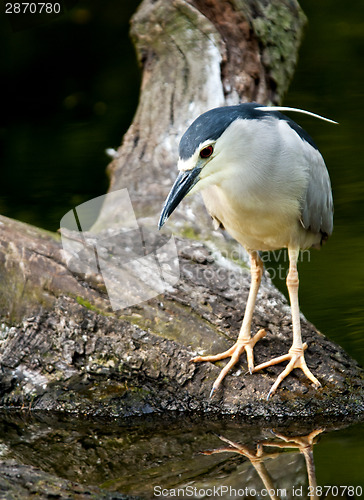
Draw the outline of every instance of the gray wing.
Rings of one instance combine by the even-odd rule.
[[[333,228],[333,200],[330,179],[325,163],[320,153],[317,150],[317,154],[310,163],[309,180],[306,193],[302,203],[301,216],[301,221],[305,229],[309,230],[317,234],[321,233],[324,239],[331,235]]]

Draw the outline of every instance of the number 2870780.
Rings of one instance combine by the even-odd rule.
[[[5,4],[5,13],[8,14],[59,14],[61,11],[61,7],[60,3],[42,2],[30,2],[32,3],[23,2],[21,3],[17,2],[11,3],[9,2]]]

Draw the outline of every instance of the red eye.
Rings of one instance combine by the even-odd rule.
[[[207,158],[211,156],[213,152],[213,146],[210,145],[204,148],[200,151],[200,157],[203,158]]]

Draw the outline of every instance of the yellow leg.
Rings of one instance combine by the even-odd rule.
[[[230,445],[227,447],[203,452],[204,455],[211,455],[216,453],[233,452],[247,457],[260,477],[271,499],[272,500],[280,500],[278,496],[275,493],[275,489],[273,481],[268,471],[265,466],[264,461],[268,458],[276,458],[279,453],[268,453],[263,451],[263,447],[259,444],[257,444],[257,449],[255,453],[246,446],[234,442],[221,436],[217,436],[223,441]]]
[[[273,395],[284,378],[295,368],[300,368],[308,378],[312,381],[316,388],[321,386],[320,382],[316,379],[307,366],[304,356],[304,351],[307,347],[307,344],[302,344],[298,295],[299,281],[297,267],[297,262],[299,251],[298,249],[288,249],[289,257],[289,272],[287,276],[287,285],[291,306],[293,334],[293,342],[288,354],[273,359],[254,368],[254,372],[258,371],[262,369],[279,363],[283,361],[290,361],[279,376],[270,390],[267,399]]]
[[[266,331],[262,329],[251,339],[251,324],[256,298],[264,269],[263,264],[257,252],[250,253],[251,265],[251,284],[247,304],[241,329],[237,341],[231,348],[224,352],[216,355],[208,356],[197,356],[190,361],[195,363],[208,361],[213,362],[230,357],[232,358],[223,369],[213,385],[210,397],[217,390],[225,376],[238,361],[241,354],[245,351],[247,356],[248,368],[251,374],[254,370],[254,360],[253,349],[257,341],[266,336]]]
[[[324,428],[319,428],[304,436],[297,436],[291,437],[275,432],[273,432],[276,437],[284,441],[286,443],[274,443],[264,442],[262,445],[281,448],[288,448],[293,449],[298,448],[300,452],[304,455],[308,475],[309,485],[312,489],[312,500],[318,500],[319,497],[315,494],[316,492],[317,484],[314,461],[313,454],[313,446],[317,443],[316,437],[324,431]]]

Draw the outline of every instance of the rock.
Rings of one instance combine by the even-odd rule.
[[[59,297],[53,308],[30,318],[10,329],[0,345],[0,358],[2,369],[0,402],[3,407],[28,407],[34,409],[77,412],[92,415],[137,415],[156,412],[176,411],[230,414],[272,418],[285,416],[310,417],[361,414],[364,408],[364,385],[363,370],[338,346],[325,337],[303,318],[302,323],[303,340],[309,344],[306,353],[307,364],[321,382],[322,388],[315,390],[299,369],[284,380],[277,392],[268,402],[266,398],[271,386],[283,367],[278,365],[252,375],[248,374],[244,354],[237,366],[227,377],[213,398],[209,398],[211,386],[225,362],[192,364],[188,361],[198,353],[216,353],[230,346],[238,334],[250,281],[249,269],[230,263],[224,267],[216,256],[203,244],[180,239],[177,242],[180,258],[181,279],[173,290],[143,304],[143,314],[139,314],[140,306],[135,306],[118,313],[98,312],[70,297]],[[288,351],[291,344],[291,329],[289,308],[284,297],[265,276],[263,281],[253,322],[253,332],[266,327],[268,335],[255,346],[255,360],[257,364]],[[196,259],[196,253],[205,257]]]
[[[22,500],[31,499],[45,499],[56,498],[62,500],[70,499],[79,500],[91,499],[106,500],[132,500],[138,498],[114,492],[109,492],[93,486],[84,485],[66,480],[45,472],[35,467],[16,463],[15,461],[0,461],[0,486],[1,498]]]

